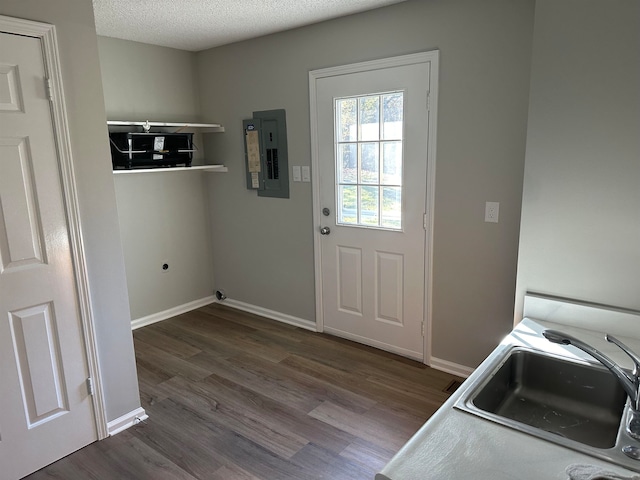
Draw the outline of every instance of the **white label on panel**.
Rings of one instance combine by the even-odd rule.
[[[0,64],[0,111],[11,112],[23,112],[23,105],[22,94],[20,89],[20,85],[17,65]]]
[[[37,203],[28,138],[0,138],[0,209],[0,273],[6,269],[32,264],[46,263],[42,246],[42,235],[40,218]]]
[[[337,267],[338,275],[338,309],[345,312],[362,314],[362,253],[360,249],[356,248],[342,246],[338,246],[337,257],[338,263]]]
[[[246,132],[245,139],[247,147],[248,169],[249,173],[258,173],[261,171],[259,138],[258,131],[252,130]]]
[[[159,136],[154,138],[154,150],[157,151],[163,151],[164,149],[165,137]]]
[[[23,400],[28,428],[33,428],[68,411],[68,404],[66,392],[64,388],[64,379],[60,356],[60,350],[58,333],[51,302],[17,311],[10,312],[11,328],[14,351],[18,367]]]
[[[375,290],[376,300],[376,319],[383,321],[403,325],[403,302],[404,290],[403,286],[404,268],[403,262],[405,257],[401,254],[380,252],[376,252],[376,286]]]

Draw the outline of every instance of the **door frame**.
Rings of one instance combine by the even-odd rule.
[[[81,321],[83,339],[89,374],[92,380],[93,394],[92,399],[95,423],[99,440],[109,436],[107,422],[103,388],[98,360],[98,353],[90,294],[78,199],[67,116],[58,45],[55,26],[50,24],[0,15],[0,32],[38,38],[42,46],[45,73],[48,77],[48,81],[53,129],[64,204],[66,216],[75,281],[79,314]]]
[[[323,78],[422,63],[430,63],[429,80],[428,104],[424,107],[428,109],[427,148],[427,165],[425,219],[425,277],[424,310],[423,362],[429,366],[431,359],[432,305],[433,250],[433,234],[435,195],[436,149],[437,117],[439,62],[439,50],[423,52],[314,70],[309,72],[311,151],[312,183],[314,240],[314,254],[316,331],[324,332],[324,323],[322,273],[322,247],[320,230],[322,218],[321,211],[319,168],[319,149],[317,115],[317,81]]]

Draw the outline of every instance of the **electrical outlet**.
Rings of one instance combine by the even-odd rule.
[[[485,222],[498,223],[499,219],[499,202],[486,202],[485,209]]]

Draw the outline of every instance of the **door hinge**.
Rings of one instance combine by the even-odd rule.
[[[426,107],[427,111],[430,111],[430,91],[427,91],[426,102]]]
[[[425,333],[424,326],[424,320],[421,324],[421,334],[424,338]]]
[[[91,377],[88,377],[86,380],[87,391],[89,395],[93,396],[94,394],[94,390],[93,381]]]
[[[423,213],[423,227],[426,231],[427,227],[427,214],[425,213]]]
[[[45,77],[45,86],[46,94],[49,100],[49,101],[53,101],[54,98],[53,93],[53,88],[51,80],[49,77]]]

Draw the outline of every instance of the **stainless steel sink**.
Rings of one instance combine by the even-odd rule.
[[[637,470],[639,462],[625,458],[618,447],[620,442],[627,443],[622,427],[627,395],[615,377],[605,368],[597,364],[575,361],[522,347],[507,348],[484,367],[485,371],[469,384],[455,404],[456,408],[500,424],[590,455],[596,456]]]

